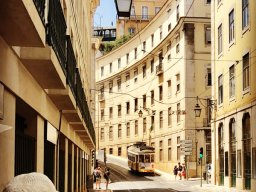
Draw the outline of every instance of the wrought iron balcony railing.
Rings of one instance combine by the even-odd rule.
[[[70,86],[71,90],[72,91],[74,96],[76,96],[76,60],[72,45],[71,40],[69,34],[67,37],[66,35],[67,41],[67,61],[66,65],[67,77],[67,84]]]
[[[95,136],[95,132],[91,117],[89,110],[89,108],[86,99],[80,76],[79,72],[77,71],[76,79],[77,85],[76,87],[77,93],[76,95],[77,105],[81,112],[83,118],[90,134],[92,139],[94,143],[94,145],[96,140]]]
[[[33,1],[38,12],[43,24],[45,25],[45,0],[33,0]]]
[[[158,75],[162,73],[163,73],[163,64],[161,62],[160,64],[156,66],[156,74]]]
[[[51,46],[52,46],[64,72],[66,75],[66,28],[67,28],[64,16],[61,5],[59,0],[50,0],[49,3],[48,23],[47,26],[47,43]]]

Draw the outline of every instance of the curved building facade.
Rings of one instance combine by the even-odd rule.
[[[210,54],[211,46],[210,29],[210,4],[205,1],[197,1],[195,5],[194,1],[182,1],[169,0],[147,26],[126,43],[117,49],[101,57],[96,60],[96,125],[97,145],[98,149],[105,149],[107,154],[127,158],[127,147],[137,141],[144,141],[148,144],[155,147],[156,154],[155,161],[157,169],[171,173],[177,162],[188,163],[190,178],[200,174],[198,162],[199,154],[199,148],[204,147],[203,164],[211,161],[211,131],[210,127],[211,109],[209,105],[211,90],[211,67]],[[201,116],[196,118],[194,108],[197,102],[202,108]],[[184,139],[191,143],[189,151],[184,153]]]

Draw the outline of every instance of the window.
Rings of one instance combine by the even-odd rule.
[[[109,93],[113,93],[113,81],[110,81],[109,84]]]
[[[154,34],[152,34],[151,37],[151,45],[153,48],[154,44]]]
[[[179,53],[180,51],[180,47],[179,42],[176,46],[176,53]]]
[[[171,97],[172,93],[171,80],[169,80],[167,81],[168,85],[168,97]]]
[[[218,78],[218,101],[219,99],[218,103],[221,104],[223,103],[223,75],[220,75]]]
[[[120,147],[118,147],[118,156],[121,156],[122,152],[122,148]]]
[[[212,85],[212,81],[211,68],[207,68],[207,86],[211,86]]]
[[[109,118],[112,119],[113,117],[113,107],[110,107],[109,110]]]
[[[128,30],[128,32],[131,36],[131,34],[135,34],[135,30],[137,30],[133,27],[129,27]]]
[[[177,103],[177,123],[181,122],[180,121],[180,103]]]
[[[142,6],[142,19],[147,20],[148,18],[148,7],[146,6]]]
[[[172,147],[171,143],[173,143],[171,141],[173,140],[169,139],[168,140],[168,161],[171,161],[172,159],[172,157],[171,153],[172,155],[172,150],[171,145]]]
[[[121,115],[121,105],[118,105],[118,117],[122,116]]]
[[[234,40],[234,8],[229,14],[229,43],[232,43]]]
[[[179,17],[179,4],[176,9],[176,19],[178,23]]]
[[[222,23],[218,28],[218,54],[221,54],[222,52]]]
[[[138,120],[135,120],[135,135],[138,135]]]
[[[135,18],[135,7],[133,6],[132,5],[130,14],[132,18]]]
[[[163,62],[163,58],[164,60],[162,51],[158,54],[159,64],[162,64]]]
[[[211,0],[206,0],[206,4],[211,4]]]
[[[171,41],[167,46],[167,52],[171,50]]]
[[[126,114],[130,114],[130,102],[126,102]]]
[[[159,28],[159,32],[160,40],[162,39],[162,24]]]
[[[146,108],[146,95],[143,95],[143,108]]]
[[[172,124],[172,110],[170,106],[168,109],[168,126],[171,126]]]
[[[154,116],[151,116],[151,131],[153,131],[155,126],[155,123]]]
[[[160,111],[159,116],[159,124],[161,125],[159,125],[161,130],[162,127],[163,129],[163,111]]]
[[[249,88],[250,82],[249,66],[249,53],[248,53],[244,56],[243,57],[243,90],[245,90]]]
[[[109,64],[110,69],[109,70],[111,74],[112,72],[112,63]]]
[[[104,121],[104,109],[101,109],[101,121]]]
[[[209,26],[205,26],[205,44],[211,44],[211,27]]]
[[[134,83],[138,82],[137,81],[138,69],[136,69],[138,68],[134,69]]]
[[[154,103],[154,90],[152,90],[151,93],[151,105],[155,104]]]
[[[109,128],[109,140],[113,140],[113,127],[111,125]]]
[[[147,77],[146,76],[146,65],[143,65],[142,69],[143,73],[143,78]]]
[[[130,83],[130,73],[126,73],[126,87],[128,87]]]
[[[104,75],[104,66],[102,66],[101,69],[101,77],[105,76]]]
[[[236,66],[232,65],[229,69],[229,97],[231,98],[235,96],[235,69],[234,67]]]
[[[142,51],[146,52],[146,41],[144,41],[143,44],[143,50]]]
[[[146,134],[146,124],[147,126],[146,122],[146,118],[143,118],[143,133]]]
[[[121,78],[119,78],[118,80],[117,78],[117,82],[118,92],[122,91],[121,90]]]
[[[159,99],[160,101],[163,100],[163,87],[161,86],[159,86]]]
[[[121,59],[119,57],[118,62],[118,69],[121,68]]]
[[[102,85],[100,89],[100,99],[104,99],[104,85]]]
[[[102,142],[104,139],[104,128],[101,128],[101,133],[100,138]]]
[[[109,148],[109,154],[113,154],[113,148]]]
[[[138,109],[138,98],[135,98],[134,101],[134,105],[135,113]]]
[[[180,152],[181,154],[180,145],[180,138],[178,135],[177,140],[177,160],[180,160]]]
[[[129,121],[126,125],[127,129],[127,137],[130,137],[130,125]]]
[[[160,11],[161,7],[155,7],[155,14],[156,14]]]
[[[248,26],[249,22],[249,4],[248,0],[242,0],[242,28],[243,30]]]
[[[154,59],[153,59],[150,61],[151,65],[151,73],[155,72],[154,71]]]
[[[171,23],[169,23],[168,26],[168,33],[171,29]]]
[[[126,63],[128,66],[129,62],[129,53],[127,53],[126,56]]]
[[[176,74],[176,93],[180,92],[180,74]]]
[[[118,138],[121,138],[122,134],[122,129],[121,124],[118,124]]]
[[[134,58],[137,59],[137,48],[135,48],[134,51]]]
[[[163,141],[159,141],[159,161],[163,161]]]

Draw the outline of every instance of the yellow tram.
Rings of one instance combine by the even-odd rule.
[[[155,151],[154,147],[148,146],[147,146],[145,142],[137,142],[129,147],[128,150],[128,164],[129,168],[133,171],[140,172],[144,172],[153,173],[154,171],[154,161]]]

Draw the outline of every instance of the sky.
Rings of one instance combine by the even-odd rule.
[[[117,25],[116,24],[116,10],[114,0],[100,0],[100,5],[97,7],[96,12],[94,16],[94,26],[97,27],[108,27],[112,26],[112,22],[113,22],[113,26]]]

